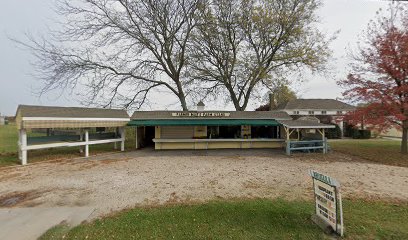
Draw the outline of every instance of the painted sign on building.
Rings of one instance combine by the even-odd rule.
[[[176,117],[229,117],[230,115],[230,113],[220,112],[175,112],[171,114],[173,115],[171,116]]]
[[[332,178],[326,175],[320,173],[316,171],[310,170],[309,174],[312,176],[314,189],[315,209],[315,213],[317,217],[318,217],[328,225],[336,232],[342,236],[343,236],[343,226],[342,205],[340,192],[339,190],[340,186],[339,182]]]

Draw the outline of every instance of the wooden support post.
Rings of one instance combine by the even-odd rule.
[[[322,133],[323,147],[323,153],[326,154],[327,152],[328,147],[327,146],[327,140],[325,136],[325,129],[322,129]]]
[[[80,141],[84,141],[83,131],[81,129],[79,133],[80,137]],[[83,148],[81,145],[79,148],[79,152],[82,153],[84,152]]]
[[[22,165],[26,165],[27,163],[27,149],[26,151],[27,143],[27,134],[25,129],[21,129],[20,132],[20,143],[21,159],[21,163]]]
[[[284,127],[286,138],[286,140],[290,140],[290,136],[289,129],[286,127]]]
[[[121,138],[121,151],[125,151],[125,129],[124,127],[120,127],[119,130],[119,131]]]
[[[288,128],[284,126],[285,133],[286,137],[286,154],[289,155],[290,155],[291,152],[290,147],[290,132],[289,128]]]
[[[89,131],[87,128],[85,131],[85,144],[86,142],[85,149],[85,157],[89,157]]]
[[[289,155],[291,154],[291,144],[289,139],[286,143],[286,154]]]
[[[118,135],[118,128],[116,128],[115,131],[115,137],[119,136]],[[117,150],[117,142],[114,142],[114,150]]]
[[[138,134],[138,129],[139,129],[136,125],[135,132],[135,148],[138,149],[139,149]]]

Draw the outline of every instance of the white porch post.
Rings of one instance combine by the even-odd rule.
[[[27,149],[26,151],[27,143],[27,134],[25,129],[21,129],[20,132],[20,142],[21,160],[20,158],[22,166],[27,164]]]
[[[340,123],[339,122],[339,127],[341,131],[341,135],[340,138],[343,138],[344,136],[344,123],[342,119]]]
[[[121,151],[124,151],[125,149],[125,131],[124,127],[120,127],[119,130],[121,138]]]
[[[85,148],[85,157],[89,157],[89,143],[88,145],[89,141],[89,131],[87,128],[85,131],[85,145],[86,143]]]

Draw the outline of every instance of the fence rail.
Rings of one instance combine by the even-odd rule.
[[[298,141],[292,140],[294,141],[286,141],[286,154],[289,155],[294,151],[303,151],[307,152],[319,150],[321,149],[323,153],[327,153],[328,149],[327,139],[326,138],[323,140],[312,140]]]

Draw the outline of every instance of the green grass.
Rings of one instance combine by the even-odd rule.
[[[331,146],[333,150],[363,158],[364,159],[378,163],[390,165],[408,167],[408,155],[404,155],[400,153],[400,141],[390,140],[381,140],[374,139],[370,140],[346,140],[334,141],[330,142],[330,146]]]
[[[44,234],[40,239],[44,240],[49,239],[328,239],[316,225],[309,219],[315,208],[312,202],[297,202],[281,200],[250,200],[219,202],[214,202],[198,205],[185,205],[151,208],[136,208],[69,229],[65,225],[56,226]],[[376,202],[372,203],[360,201],[344,201],[344,211],[346,227],[345,239],[408,239],[408,204],[393,204]]]
[[[17,143],[18,141],[18,132],[15,124],[6,125],[0,126],[0,167],[2,166],[15,165],[19,164],[18,155],[17,151],[18,147]],[[67,159],[69,158],[80,157],[84,155],[83,153],[79,153],[79,147],[61,147],[63,148],[58,148],[38,150],[28,152],[29,160],[30,163],[47,160],[62,159],[62,158]],[[101,153],[108,152],[114,152],[113,143],[108,144],[103,144],[90,146],[90,155]],[[135,140],[133,128],[128,127],[126,134],[125,149],[128,150],[134,149],[134,144]]]
[[[9,125],[4,125],[0,126],[0,155],[12,152],[17,152],[17,146],[18,136],[16,126],[13,124]]]

